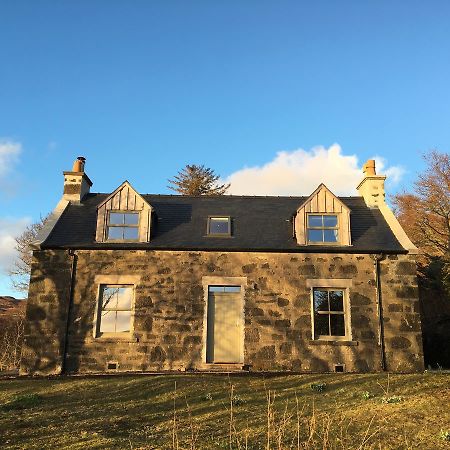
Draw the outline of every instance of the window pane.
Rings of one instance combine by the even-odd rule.
[[[139,215],[138,213],[127,213],[125,214],[124,215],[124,223],[127,225],[138,225]]]
[[[229,218],[210,218],[209,221],[209,234],[229,234]]]
[[[240,292],[240,286],[225,286],[224,289],[225,292],[236,293],[236,292]]]
[[[130,287],[122,287],[118,289],[118,297],[117,308],[120,309],[131,309],[132,299],[132,288]]]
[[[329,315],[325,314],[315,314],[314,319],[314,324],[315,336],[328,335],[330,335],[329,330]]]
[[[333,311],[344,311],[343,306],[343,291],[331,291],[329,292],[330,300],[330,310]]]
[[[109,223],[112,224],[119,225],[123,224],[124,216],[122,213],[112,213],[112,211],[109,215]]]
[[[333,314],[330,316],[331,326],[331,335],[334,336],[345,336],[345,332],[344,315],[342,314]]]
[[[322,221],[323,217],[322,215],[308,215],[308,227],[322,227],[323,225]]]
[[[108,239],[123,239],[123,228],[121,227],[108,227]]]
[[[116,328],[116,332],[129,332],[130,330],[131,312],[129,311],[117,311]]]
[[[337,227],[337,216],[335,215],[326,215],[324,216],[323,217],[324,223],[324,227]]]
[[[321,230],[315,230],[309,229],[308,232],[308,241],[311,242],[323,242],[323,231]]]
[[[209,286],[208,289],[209,292],[224,292],[224,286]]]
[[[100,332],[102,333],[111,332],[115,332],[116,312],[117,311],[102,311],[101,315],[100,326]]]
[[[328,292],[326,291],[318,290],[314,290],[314,310],[317,311],[329,311],[328,298]]]
[[[337,240],[338,230],[331,230],[325,229],[324,232],[324,242],[329,242],[333,243],[338,241]]]
[[[102,309],[112,309],[116,308],[117,304],[117,296],[119,289],[115,287],[108,287],[106,285],[103,289],[102,294],[102,306],[101,304]]]
[[[137,240],[138,238],[138,228],[134,227],[124,227],[123,231],[124,233],[124,239],[129,240]]]

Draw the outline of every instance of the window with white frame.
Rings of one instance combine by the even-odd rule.
[[[115,336],[132,332],[131,331],[132,312],[134,289],[133,285],[100,285],[96,330],[96,336],[98,337],[106,335]]]
[[[307,214],[307,242],[313,244],[328,243],[335,244],[339,242],[339,237],[338,216],[335,214]]]
[[[346,298],[346,290],[335,288],[321,288],[317,287],[312,290],[313,300],[313,335],[315,339],[321,339],[342,340],[349,339],[350,331],[349,316]]]
[[[137,241],[139,237],[139,212],[123,211],[109,211],[107,221],[107,240],[133,241]]]

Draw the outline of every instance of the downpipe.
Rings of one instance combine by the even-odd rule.
[[[75,250],[69,248],[68,254],[72,259],[70,277],[69,303],[68,305],[67,312],[65,328],[64,337],[62,357],[61,368],[61,374],[65,374],[67,370],[67,364],[66,362],[67,358],[68,342],[70,322],[70,317],[72,316],[73,302],[74,292],[77,261],[78,257]]]
[[[374,268],[375,279],[376,299],[377,306],[378,324],[378,344],[380,351],[381,367],[383,372],[387,370],[386,357],[385,346],[384,331],[383,314],[383,310],[381,288],[380,261],[385,259],[385,254],[373,254]]]

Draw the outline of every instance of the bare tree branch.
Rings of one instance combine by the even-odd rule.
[[[12,287],[16,290],[23,292],[28,292],[29,279],[32,259],[32,251],[30,244],[35,241],[39,232],[43,227],[49,217],[47,216],[40,219],[39,221],[28,226],[21,235],[15,238],[16,244],[15,248],[18,253],[18,257],[9,270],[9,273],[11,280]]]
[[[421,251],[424,265],[437,260],[441,262],[442,272],[441,276],[443,280],[450,280],[450,155],[434,150],[424,156],[427,166],[425,172],[419,175],[412,192],[404,192],[395,196],[393,200],[395,211],[400,222],[411,239]],[[450,284],[448,288],[450,293]]]

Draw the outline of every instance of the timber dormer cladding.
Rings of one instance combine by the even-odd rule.
[[[154,208],[132,187],[128,181],[125,181],[97,207],[97,215],[96,242],[149,242],[151,233],[152,212]]]
[[[323,184],[320,185],[297,210],[294,221],[294,232],[298,245],[322,245],[351,246],[350,217],[350,209]],[[312,233],[319,233],[323,232],[323,240],[311,238]],[[327,234],[334,236],[331,240],[327,238]]]

